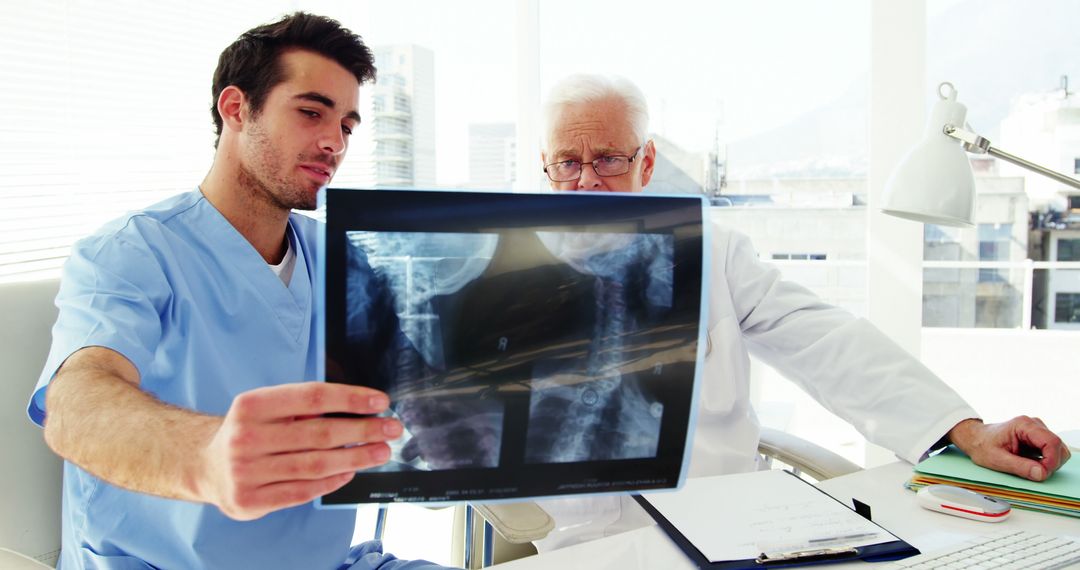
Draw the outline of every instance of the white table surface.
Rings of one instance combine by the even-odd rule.
[[[872,506],[872,520],[924,552],[931,552],[948,547],[979,535],[1006,529],[1019,529],[1057,536],[1064,535],[1080,538],[1080,519],[1015,509],[1008,519],[995,523],[975,521],[925,510],[916,504],[915,494],[902,486],[911,477],[912,469],[910,464],[898,462],[821,482],[818,486],[851,507],[851,497]],[[494,566],[500,570],[574,570],[691,569],[696,568],[658,526],[653,526]],[[814,568],[852,568],[853,562],[814,566]]]

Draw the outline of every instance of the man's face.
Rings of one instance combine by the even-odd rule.
[[[549,181],[553,190],[625,192],[639,192],[650,180],[655,160],[655,149],[651,141],[644,143],[636,137],[627,116],[625,104],[616,98],[597,102],[566,105],[554,120],[546,150],[542,154],[543,164],[567,161],[581,162],[581,178],[562,182]],[[600,157],[627,156],[633,158],[628,173],[612,176],[599,176],[590,163]]]
[[[328,184],[346,153],[350,134],[361,121],[358,113],[359,83],[353,74],[329,58],[308,51],[294,50],[283,53],[280,57],[286,79],[270,91],[260,112],[253,116],[248,114],[241,135],[239,150],[241,183],[283,209],[315,209],[318,190]]]

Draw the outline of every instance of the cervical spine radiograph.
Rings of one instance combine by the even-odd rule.
[[[369,355],[379,361],[375,376],[362,382],[388,391],[408,433],[389,469],[448,469],[497,466],[511,448],[524,463],[554,463],[655,457],[664,409],[652,389],[663,364],[654,359],[664,337],[658,325],[672,304],[673,238],[665,234],[603,233],[506,230],[496,233],[350,232],[346,337],[357,345],[370,340],[376,322],[383,326],[394,320],[400,332]],[[382,319],[370,317],[379,307],[394,314]]]

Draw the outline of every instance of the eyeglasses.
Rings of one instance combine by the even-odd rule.
[[[581,177],[583,164],[590,164],[597,175],[603,177],[618,176],[629,172],[631,165],[643,147],[640,146],[628,156],[620,155],[602,156],[588,163],[575,160],[568,160],[555,162],[544,165],[544,171],[552,182],[565,182],[577,180]]]

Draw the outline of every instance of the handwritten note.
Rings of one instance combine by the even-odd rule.
[[[841,546],[864,546],[897,540],[894,536],[812,486],[782,471],[774,470],[688,480],[682,489],[674,492],[649,494],[645,498],[711,561],[742,560],[756,557],[763,552],[773,553]]]

